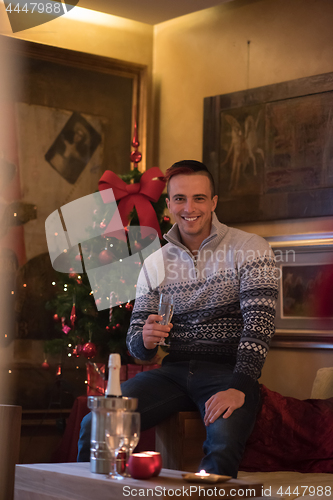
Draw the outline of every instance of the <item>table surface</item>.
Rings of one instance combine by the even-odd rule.
[[[109,500],[142,496],[154,498],[163,497],[191,498],[192,500],[199,499],[199,485],[211,488],[223,488],[223,482],[216,485],[202,485],[186,483],[181,474],[185,472],[167,469],[163,469],[158,477],[147,480],[137,480],[130,478],[125,478],[121,481],[109,479],[106,475],[90,473],[90,463],[68,463],[64,464],[46,464],[16,465],[16,471],[14,500],[71,500],[80,500],[105,499]],[[243,484],[248,487],[250,483],[239,480],[232,480],[241,488]],[[259,500],[275,499],[276,497],[267,496],[250,497]],[[177,490],[178,495],[168,494],[166,490]],[[209,498],[222,498],[217,495]],[[187,493],[183,493],[183,488],[187,489]],[[165,495],[161,493],[163,487]],[[150,491],[146,492],[148,487]]]

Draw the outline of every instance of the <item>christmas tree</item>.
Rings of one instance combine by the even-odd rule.
[[[65,353],[70,357],[84,356],[88,359],[93,359],[97,354],[105,360],[110,352],[119,352],[125,365],[130,361],[126,346],[126,336],[134,303],[132,290],[128,292],[129,299],[125,302],[117,299],[117,285],[121,285],[122,291],[126,296],[126,287],[133,287],[130,267],[123,266],[118,276],[113,276],[113,284],[100,282],[92,287],[86,272],[75,272],[75,264],[67,274],[57,272],[57,280],[53,282],[55,289],[54,299],[47,303],[46,308],[54,313],[55,329],[55,338],[46,341],[44,346],[45,354],[55,355],[61,353]],[[131,253],[129,239],[118,238],[106,231],[114,211],[112,204],[105,203],[101,196],[96,196],[100,204],[94,209],[92,234],[96,226],[106,232],[100,237],[92,237],[82,244],[81,253],[74,255],[69,252],[66,257],[69,263],[83,260],[81,255],[85,255],[84,264],[91,269],[99,268],[120,260],[122,255]],[[135,205],[128,218],[128,224],[124,231],[131,231],[132,245],[138,253],[147,246],[147,242],[140,231],[140,218]],[[170,217],[164,215],[166,194],[160,194],[156,202],[149,201],[156,215],[160,231],[160,237],[171,228]],[[136,166],[140,154],[136,151],[132,153],[131,158],[135,163],[134,169],[127,174],[116,178],[128,185],[140,184],[141,177],[149,172],[141,173]],[[109,299],[109,307],[100,311],[101,300]],[[98,297],[101,289],[109,291],[108,297]],[[107,273],[101,275],[100,281],[109,279]],[[138,258],[136,264],[141,268],[142,262]],[[160,239],[161,246],[166,241]]]

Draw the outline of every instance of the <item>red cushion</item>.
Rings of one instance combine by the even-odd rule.
[[[296,471],[306,473],[333,473],[333,398],[322,400],[316,399],[300,400],[290,397],[286,397],[261,385],[262,405],[253,432],[248,441],[240,469],[246,471],[261,471],[265,472],[282,470],[289,471]]]

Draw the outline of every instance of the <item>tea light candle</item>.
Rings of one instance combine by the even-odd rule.
[[[211,475],[208,472],[207,474],[205,470],[201,470],[200,472],[196,473],[195,474],[195,475],[201,477],[199,478],[203,478],[206,477]]]
[[[146,451],[148,452],[143,452],[146,453],[148,455],[152,456],[154,460],[154,464],[155,470],[153,476],[158,476],[162,468],[162,458],[160,453],[159,452],[151,451]]]
[[[128,466],[129,472],[132,478],[137,479],[147,479],[153,476],[155,472],[155,464],[153,456],[149,455],[145,453],[134,453],[129,457],[129,461]]]
[[[205,470],[201,470],[201,471],[197,473],[193,473],[183,474],[183,478],[188,482],[210,483],[209,484],[228,481],[232,477],[230,476],[226,476],[214,474],[207,473]]]

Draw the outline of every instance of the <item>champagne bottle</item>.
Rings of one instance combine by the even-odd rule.
[[[108,382],[106,392],[106,397],[122,397],[122,394],[120,384],[120,375],[121,359],[119,353],[112,353],[109,355],[108,366],[109,371],[108,376]]]

